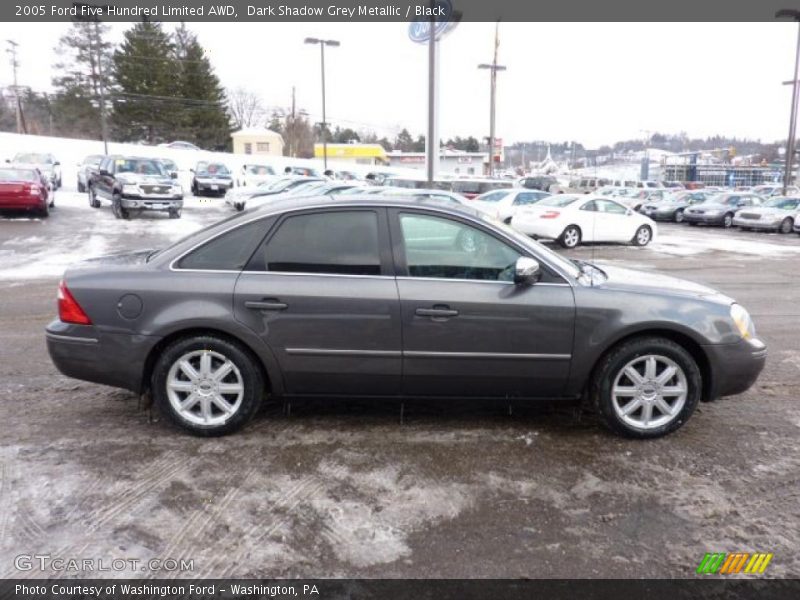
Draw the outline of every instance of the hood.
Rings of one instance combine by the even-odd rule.
[[[653,293],[695,298],[713,301],[722,304],[731,304],[735,301],[712,288],[690,281],[674,277],[619,267],[601,264],[597,265],[607,274],[607,280],[599,285],[609,288],[634,292]]]
[[[119,173],[116,177],[118,181],[124,185],[127,184],[154,184],[171,186],[175,183],[172,179],[163,175],[151,175],[132,173]]]
[[[784,209],[776,207],[742,207],[739,212],[744,212],[768,216],[772,215],[777,216],[781,216],[798,212],[797,209]]]
[[[43,173],[51,173],[55,170],[55,166],[51,164],[47,163],[26,163],[16,162],[11,164],[13,167],[32,168],[36,168]]]
[[[738,207],[715,202],[704,202],[692,206],[691,209],[695,209],[702,210],[705,212],[716,211],[724,211],[729,210],[734,211],[740,210],[741,207]]]

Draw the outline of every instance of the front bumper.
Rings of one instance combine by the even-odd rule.
[[[46,337],[47,349],[53,363],[61,373],[72,378],[122,388],[141,393],[143,387],[143,371],[148,354],[160,338],[149,336],[99,331],[97,327],[90,325],[76,325],[62,322],[58,318],[46,327]]]
[[[233,182],[230,180],[195,180],[195,186],[197,191],[221,192],[225,192],[228,190],[233,188]]]
[[[708,345],[703,347],[709,362],[711,376],[709,384],[706,388],[705,399],[711,400],[721,397],[743,393],[752,386],[765,366],[768,352],[765,344],[760,339],[752,339],[730,344]]]
[[[736,217],[734,217],[733,224],[735,226],[753,229],[776,230],[781,226],[782,219],[775,220],[755,219],[747,219]]]
[[[126,195],[121,198],[121,204],[124,209],[145,210],[158,210],[162,211],[180,209],[183,207],[183,198],[166,197],[166,198],[138,196],[134,195]]]
[[[715,215],[691,213],[687,211],[684,211],[684,221],[688,222],[708,224],[711,225],[719,225],[723,223],[725,213],[713,214]]]

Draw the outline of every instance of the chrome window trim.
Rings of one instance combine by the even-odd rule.
[[[294,209],[269,211],[225,229],[208,238],[201,241],[170,261],[168,269],[174,272],[233,272],[242,273],[248,271],[236,270],[218,270],[182,269],[175,266],[177,262],[198,248],[229,232],[258,220],[264,219],[274,216],[320,209],[369,209],[392,208],[428,211],[442,214],[451,217],[456,216],[479,226],[488,227],[497,235],[515,247],[519,247],[519,243],[513,238],[506,235],[501,231],[495,229],[481,219],[465,213],[453,213],[440,207],[424,205],[420,207],[405,203],[379,204],[335,204],[325,203],[323,204],[313,204]],[[551,284],[554,285],[566,285],[574,287],[571,276],[552,264],[538,253],[526,248],[532,255],[552,269],[565,280],[567,284]],[[311,273],[301,273],[305,275],[320,275]],[[264,271],[263,273],[275,274],[275,272]],[[379,277],[377,276],[359,276],[363,277]]]

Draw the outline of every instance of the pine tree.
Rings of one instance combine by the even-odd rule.
[[[57,133],[68,137],[99,138],[101,134],[100,103],[101,90],[106,93],[111,83],[111,45],[106,39],[109,27],[99,22],[74,22],[67,33],[61,37],[55,51],[59,58],[53,69],[59,74],[52,81],[55,92],[51,99],[54,116],[54,126]]]
[[[113,75],[116,85],[112,123],[117,136],[122,141],[146,141],[151,144],[171,139],[180,121],[183,106],[179,96],[177,83],[180,71],[175,59],[175,49],[169,34],[165,32],[160,23],[144,22],[136,24],[124,34],[124,42],[113,54]]]
[[[179,71],[177,90],[183,101],[182,113],[180,122],[181,138],[191,141],[201,147],[211,149],[220,149],[227,146],[231,130],[227,111],[225,93],[203,48],[198,41],[196,35],[186,28],[185,23],[181,23],[175,33],[175,56]]]

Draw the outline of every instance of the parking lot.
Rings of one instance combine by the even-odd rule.
[[[650,442],[627,441],[605,432],[591,415],[566,408],[469,402],[408,404],[401,425],[399,405],[325,401],[266,407],[242,433],[217,440],[186,436],[141,408],[133,393],[63,378],[52,365],[45,349],[44,326],[55,314],[55,286],[65,266],[84,257],[159,246],[232,213],[219,199],[189,199],[180,220],[153,214],[129,221],[115,220],[109,208],[91,209],[84,195],[59,190],[50,219],[0,218],[0,397],[4,415],[0,426],[0,577],[43,576],[49,571],[16,571],[13,558],[20,554],[46,554],[57,557],[193,559],[193,571],[156,573],[161,576],[358,577],[678,577],[691,575],[706,552],[773,552],[768,575],[786,578],[800,573],[797,526],[800,521],[800,418],[796,388],[800,382],[799,237],[660,224],[658,238],[647,248],[606,245],[580,247],[566,255],[683,277],[720,289],[748,307],[771,353],[757,385],[743,395],[701,405],[689,424],[673,435]]]

